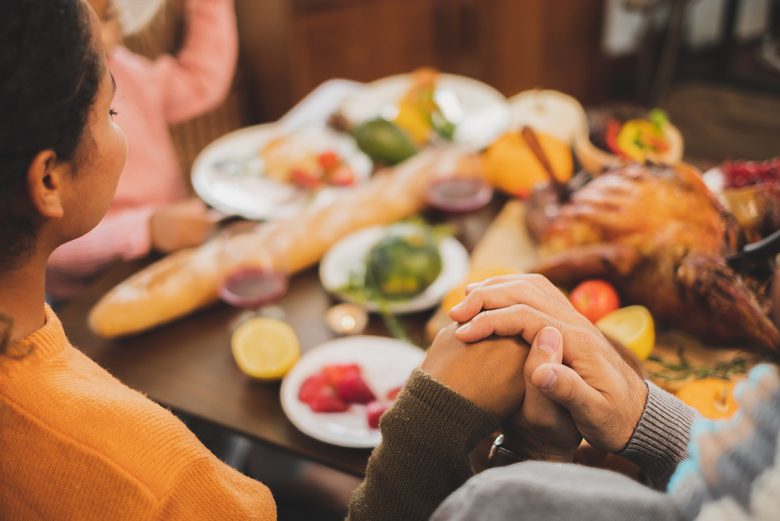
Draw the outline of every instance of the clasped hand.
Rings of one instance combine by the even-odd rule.
[[[430,349],[421,369],[474,403],[492,412],[505,421],[506,440],[512,449],[530,458],[570,462],[582,437],[599,450],[618,452],[627,445],[643,412],[648,392],[644,382],[593,324],[573,308],[566,297],[548,280],[538,275],[516,275],[492,278],[468,287],[465,300],[451,310],[450,315],[455,324],[441,331]]]

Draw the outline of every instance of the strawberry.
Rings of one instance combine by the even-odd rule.
[[[309,404],[311,404],[312,400],[321,392],[324,387],[328,386],[327,376],[321,372],[310,376],[304,381],[299,390],[298,398],[302,402]]]
[[[337,396],[335,390],[331,387],[326,385],[314,396],[309,404],[312,411],[320,413],[334,413],[347,411],[349,407],[344,401]]]
[[[381,416],[389,409],[390,405],[377,401],[373,401],[367,405],[366,412],[368,426],[373,429],[378,429]]]
[[[341,399],[348,403],[353,403],[366,404],[376,399],[376,397],[358,373],[351,373],[344,376],[335,386],[336,392]]]
[[[325,374],[330,385],[336,387],[339,382],[349,375],[355,375],[360,376],[361,372],[361,367],[357,364],[352,363],[350,364],[335,364],[324,366],[322,369],[323,374]]]
[[[387,399],[392,401],[396,400],[397,397],[401,390],[402,390],[403,386],[398,386],[398,387],[391,389],[387,394]]]

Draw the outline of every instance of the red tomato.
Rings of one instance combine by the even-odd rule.
[[[317,160],[322,168],[327,171],[331,170],[339,166],[342,161],[340,157],[336,152],[328,150],[321,153],[317,156]]]
[[[569,298],[575,309],[591,321],[595,323],[606,315],[620,307],[620,302],[618,294],[612,285],[605,281],[595,279],[583,282],[576,287],[571,293]]]
[[[329,179],[329,183],[334,186],[349,186],[355,183],[355,173],[348,167],[344,166],[339,168],[331,173]]]
[[[322,183],[321,172],[312,172],[300,167],[296,167],[291,170],[291,179],[294,184],[300,187],[308,189],[314,189],[319,187]]]

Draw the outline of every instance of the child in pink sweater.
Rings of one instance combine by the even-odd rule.
[[[118,84],[114,105],[118,113],[116,120],[127,136],[128,156],[111,208],[101,223],[88,234],[57,249],[49,259],[49,294],[56,298],[65,298],[83,286],[84,280],[116,260],[127,260],[144,256],[153,248],[166,252],[196,245],[203,241],[213,226],[215,218],[199,200],[186,199],[187,189],[167,125],[188,120],[216,107],[225,97],[231,85],[237,58],[238,45],[233,0],[186,0],[187,31],[181,51],[175,56],[166,55],[152,61],[131,52],[122,46],[115,8],[110,0],[89,0],[103,21],[103,38],[107,48],[109,67]]]

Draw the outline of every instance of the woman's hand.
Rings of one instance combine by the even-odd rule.
[[[561,364],[563,345],[561,333],[554,328],[548,327],[541,330],[534,340],[524,367],[525,395],[521,409],[511,417],[505,426],[505,445],[516,453],[524,455],[529,459],[562,462],[572,462],[582,438],[568,411],[545,396],[532,382],[532,376],[538,367],[545,363]]]
[[[503,420],[519,408],[524,394],[523,368],[528,354],[528,345],[511,338],[496,338],[468,344],[455,337],[456,323],[448,327],[441,330],[429,349],[421,368],[436,380],[475,404],[491,412]]]
[[[537,366],[531,376],[531,383],[545,396],[568,410],[579,431],[594,447],[616,453],[626,447],[643,412],[648,392],[646,385],[637,373],[633,371],[596,327],[574,309],[563,294],[551,282],[539,275],[517,275],[490,279],[469,287],[466,299],[450,311],[451,318],[462,325],[454,334],[464,342],[475,342],[493,335],[508,336],[520,336],[527,342],[531,342],[545,327],[553,327],[561,333],[563,340],[562,363],[546,362]]]

